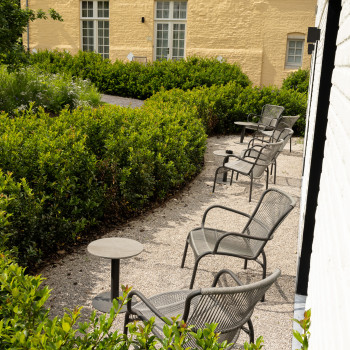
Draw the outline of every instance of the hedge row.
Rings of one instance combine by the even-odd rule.
[[[125,63],[117,60],[112,64],[109,59],[104,59],[98,54],[91,52],[80,52],[74,56],[67,52],[52,51],[43,51],[30,55],[30,64],[34,65],[45,71],[52,73],[67,73],[84,79],[88,79],[93,82],[100,92],[121,96],[130,97],[141,99],[146,99],[163,88],[167,90],[174,88],[179,88],[183,90],[189,90],[201,86],[211,86],[214,84],[221,85],[233,81],[242,86],[247,86],[251,84],[248,78],[236,64],[221,63],[215,59],[209,59],[194,57],[178,61],[156,61],[152,63],[144,64],[136,62]]]
[[[245,121],[249,113],[260,114],[263,105],[268,104],[280,105],[285,107],[284,115],[300,115],[301,117],[293,128],[296,135],[304,135],[307,98],[306,94],[291,90],[268,87],[260,88],[248,86],[244,88],[233,81],[223,86],[217,86],[197,88],[186,92],[179,89],[175,89],[168,91],[164,90],[154,95],[145,102],[144,108],[167,108],[170,110],[175,106],[181,105],[192,106],[195,112],[194,117],[202,120],[206,128],[206,132],[210,135],[219,134],[229,134],[235,132],[240,132],[240,128],[233,123],[236,121]]]
[[[40,110],[36,116],[32,111],[23,112],[22,116],[11,119],[4,113],[0,115],[0,161],[2,193],[11,199],[6,211],[10,216],[11,225],[6,227],[6,232],[11,234],[9,245],[18,247],[21,264],[33,264],[43,253],[52,251],[60,245],[77,239],[83,230],[101,220],[106,213],[111,211],[117,217],[133,215],[147,206],[151,201],[162,200],[172,191],[181,186],[198,172],[201,168],[205,146],[206,135],[200,121],[193,117],[193,108],[189,106],[175,106],[171,109],[163,110],[149,107],[147,111],[116,107],[103,107],[94,110],[88,109],[71,111],[65,110],[54,119]]]

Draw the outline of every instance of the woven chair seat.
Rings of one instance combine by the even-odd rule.
[[[137,319],[146,321],[152,317],[156,318],[152,332],[161,338],[165,337],[162,330],[165,322],[162,318],[166,317],[171,323],[173,317],[180,315],[179,320],[183,320],[186,324],[193,327],[192,331],[205,328],[206,324],[217,323],[216,332],[220,333],[219,342],[228,341],[228,343],[235,343],[242,329],[250,336],[250,342],[254,342],[254,331],[251,317],[255,306],[270,287],[277,279],[281,273],[278,269],[264,280],[245,285],[229,270],[222,270],[217,273],[211,287],[194,290],[181,290],[163,293],[147,298],[137,291],[131,291],[129,295],[129,300],[127,304],[127,311],[125,315],[124,333],[127,334],[127,324],[131,321]],[[231,276],[236,286],[216,287],[220,279],[223,274]],[[196,341],[189,332],[185,346],[192,348],[197,348]],[[134,296],[139,297],[142,301],[132,306],[132,300]],[[244,325],[247,324],[248,328]]]
[[[208,252],[213,253],[217,239],[228,232],[220,230],[215,229],[205,228],[201,228],[190,231],[188,239],[191,246],[196,257]],[[223,239],[219,246],[217,254],[231,255],[234,256],[244,256],[248,258],[253,259],[255,255],[255,252],[253,252],[249,239],[244,238],[235,236],[231,236]]]

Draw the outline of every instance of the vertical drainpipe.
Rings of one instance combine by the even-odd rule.
[[[30,51],[29,42],[29,37],[30,39],[29,32],[29,23],[28,21],[27,30],[27,49],[28,53]],[[28,10],[29,6],[29,0],[26,0],[26,7]]]

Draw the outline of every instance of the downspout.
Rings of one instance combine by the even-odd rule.
[[[27,30],[27,49],[28,53],[30,51],[29,42],[29,37],[30,39],[29,32],[29,23],[28,21]],[[26,7],[28,10],[29,6],[29,0],[26,0]]]

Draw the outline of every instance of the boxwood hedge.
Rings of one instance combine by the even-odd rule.
[[[10,246],[18,246],[21,263],[33,264],[42,253],[52,251],[62,244],[76,240],[83,230],[101,220],[107,211],[112,211],[118,217],[133,215],[147,206],[150,202],[164,199],[168,194],[181,186],[198,172],[202,165],[206,136],[201,122],[192,116],[194,108],[174,106],[171,110],[135,110],[118,107],[103,107],[96,109],[79,109],[72,111],[65,110],[58,116],[53,118],[41,110],[36,114],[28,110],[16,118],[10,118],[4,113],[0,115],[0,168],[5,179],[12,174],[13,181],[23,183],[20,188],[3,179],[2,192],[17,199],[7,208],[11,224],[5,228],[4,234],[11,231]]]
[[[104,59],[98,54],[91,52],[80,52],[74,56],[67,52],[53,51],[41,51],[30,56],[30,64],[36,66],[45,71],[52,73],[67,73],[84,79],[88,79],[93,82],[100,92],[121,96],[145,99],[151,96],[162,89],[169,90],[173,88],[179,88],[183,90],[189,90],[201,86],[211,86],[214,84],[221,85],[233,81],[242,86],[247,86],[251,84],[250,80],[241,70],[237,64],[222,63],[215,59],[192,57],[185,60],[175,61],[157,61],[147,64],[143,64],[136,62],[131,62],[125,63],[117,60],[113,64],[109,59]]]

